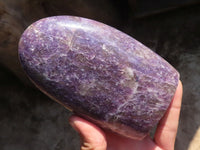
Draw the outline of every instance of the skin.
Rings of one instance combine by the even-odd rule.
[[[108,131],[104,131],[95,125],[77,116],[71,116],[69,120],[69,121],[72,126],[80,135],[82,143],[80,149],[83,150],[174,150],[175,141],[178,127],[180,111],[181,107],[182,95],[182,84],[180,80],[177,88],[176,92],[167,111],[163,117],[160,121],[157,127],[156,132],[153,139],[148,135],[142,140],[141,141],[129,139],[115,134]]]

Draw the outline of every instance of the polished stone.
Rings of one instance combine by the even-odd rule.
[[[29,26],[22,36],[19,45],[19,55],[21,63],[28,76],[35,84],[38,88],[58,102],[83,117],[93,122],[102,127],[113,131],[125,136],[136,139],[141,139],[157,124],[164,114],[168,107],[174,94],[178,83],[179,75],[177,71],[168,63],[162,58],[145,46],[131,37],[113,28],[98,22],[84,18],[68,16],[59,16],[55,17],[51,17],[40,20]]]

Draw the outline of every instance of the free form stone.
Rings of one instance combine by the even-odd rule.
[[[103,128],[134,139],[141,139],[145,137],[152,128],[157,124],[164,114],[168,107],[172,99],[178,84],[179,76],[178,72],[168,63],[162,58],[145,46],[131,37],[111,27],[99,22],[79,17],[67,16],[56,16],[39,20],[28,27],[23,34],[19,43],[19,58],[24,69],[29,77],[37,87],[49,96],[69,109],[80,116],[93,122]]]

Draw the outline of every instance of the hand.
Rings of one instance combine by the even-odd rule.
[[[155,135],[154,134],[154,139],[151,139],[150,136],[147,136],[142,140],[141,141],[129,139],[115,134],[107,131],[105,132],[95,125],[77,116],[72,116],[69,120],[70,123],[75,130],[80,134],[82,142],[81,149],[82,150],[174,150],[175,139],[176,137],[178,126],[180,110],[181,106],[182,92],[182,85],[180,81],[178,86],[174,97],[167,111],[164,116],[160,121],[157,127]]]

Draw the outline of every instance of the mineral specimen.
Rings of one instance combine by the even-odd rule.
[[[167,62],[148,48],[131,37],[111,27],[99,22],[79,17],[67,16],[56,16],[39,20],[28,27],[21,37],[19,44],[19,57],[22,65],[27,74],[37,87],[49,96],[69,109],[78,115],[96,124],[105,129],[108,129],[121,135],[135,139],[141,139],[145,137],[152,128],[157,124],[164,114],[168,107],[175,92],[179,78],[178,72]]]

